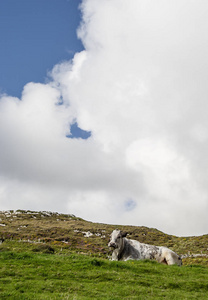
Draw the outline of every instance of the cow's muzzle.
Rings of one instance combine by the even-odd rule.
[[[108,247],[116,248],[117,246],[116,247],[116,243],[112,242],[109,242],[108,245]]]

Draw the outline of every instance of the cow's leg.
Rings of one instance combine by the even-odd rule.
[[[168,263],[165,257],[161,262],[163,264],[168,265]]]
[[[172,265],[176,264],[180,265],[182,264],[179,264],[178,256],[173,252],[168,252],[170,253],[167,253],[166,257],[167,263],[168,265]]]

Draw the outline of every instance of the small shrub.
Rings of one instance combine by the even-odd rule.
[[[56,251],[49,245],[45,244],[40,244],[42,245],[39,245],[32,249],[34,250],[31,251],[35,252],[48,253],[52,254]]]
[[[102,262],[96,259],[93,259],[90,263],[92,264],[90,265],[97,266],[101,266],[102,263],[100,263]]]

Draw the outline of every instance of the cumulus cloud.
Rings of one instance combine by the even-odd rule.
[[[208,208],[207,169],[206,154],[208,146],[207,95],[208,59],[207,55],[208,41],[208,4],[201,0],[160,1],[146,0],[84,0],[81,5],[82,21],[78,30],[78,36],[82,40],[85,50],[75,55],[73,60],[55,66],[51,72],[51,80],[46,84],[29,83],[24,88],[21,100],[3,94],[0,101],[0,179],[1,209],[19,209],[54,210],[71,213],[92,221],[121,224],[144,225],[177,235],[193,235],[207,233],[208,223],[206,213]],[[70,133],[70,125],[76,122],[81,129],[92,132],[87,140],[66,138]]]

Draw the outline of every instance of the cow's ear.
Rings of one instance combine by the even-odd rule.
[[[121,232],[121,236],[124,237],[128,236],[127,235],[127,232]]]

